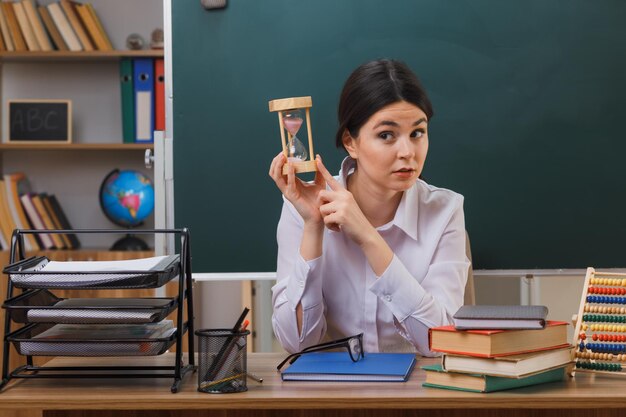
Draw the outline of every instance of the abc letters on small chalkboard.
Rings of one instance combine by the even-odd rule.
[[[8,141],[12,143],[71,143],[71,100],[43,100],[35,99],[33,100],[11,100],[8,102],[9,112],[8,128],[9,132]]]

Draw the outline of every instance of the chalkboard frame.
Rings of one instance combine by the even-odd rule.
[[[7,142],[13,144],[72,144],[72,100],[66,99],[11,99],[7,101]],[[67,107],[66,111],[67,117],[67,130],[64,139],[54,139],[46,140],[22,138],[16,138],[12,136],[10,122],[12,119],[12,104],[18,104],[16,103],[22,104],[27,103],[31,103],[35,105],[53,103],[65,104]]]

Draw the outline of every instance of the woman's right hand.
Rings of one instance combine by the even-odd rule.
[[[287,162],[284,153],[280,152],[273,160],[270,167],[269,174],[285,197],[296,209],[306,224],[319,226],[323,225],[323,219],[319,209],[321,202],[318,197],[318,193],[325,188],[325,180],[318,171],[313,182],[305,182],[296,177],[293,164],[288,164],[288,175],[283,175],[283,167]]]

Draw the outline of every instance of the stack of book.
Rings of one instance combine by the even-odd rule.
[[[55,50],[66,51],[112,51],[113,47],[105,30],[93,7],[90,3],[80,3],[68,0],[62,0],[43,6],[37,6],[33,0],[18,0],[11,2],[2,2],[0,9],[0,51],[51,51]]]
[[[11,236],[14,229],[57,230],[68,230],[72,228],[56,197],[52,194],[33,192],[26,176],[22,173],[4,174],[0,181],[0,249],[8,250],[11,240]],[[24,243],[27,250],[74,249],[80,249],[80,243],[75,234],[46,234],[26,234]]]
[[[423,386],[477,392],[491,392],[563,380],[567,366],[571,363],[571,347],[567,341],[567,322],[546,321],[547,309],[541,306],[469,306],[463,307],[470,317],[463,314],[454,316],[462,330],[452,326],[445,326],[429,329],[430,350],[444,353],[440,364],[422,367],[426,372],[426,380]],[[545,326],[537,328],[536,323],[544,322]],[[527,321],[526,325],[520,324],[520,320]]]

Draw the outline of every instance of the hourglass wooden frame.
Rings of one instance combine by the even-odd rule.
[[[571,318],[575,328],[573,342],[574,347],[572,358],[575,362],[575,372],[589,372],[597,374],[606,374],[626,376],[626,273],[603,272],[597,271],[593,268],[588,268],[586,274],[578,313]]]
[[[314,155],[310,116],[310,109],[312,106],[312,99],[309,95],[304,97],[296,97],[272,100],[268,103],[270,112],[277,112],[279,121],[281,136],[281,140],[283,152],[286,158],[289,158],[288,148],[288,144],[291,140],[292,136],[285,126],[283,118],[283,112],[304,109],[305,113],[308,138],[308,160],[295,162],[293,161],[289,162],[294,166],[296,173],[311,172],[317,171],[315,160],[312,159]],[[287,163],[283,167],[283,174],[286,175],[289,169]]]

